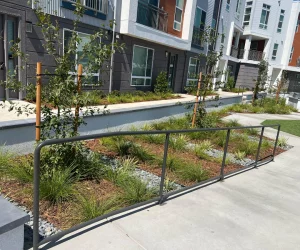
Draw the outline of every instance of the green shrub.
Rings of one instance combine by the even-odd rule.
[[[255,136],[258,135],[258,130],[254,128],[248,128],[244,130],[247,135]]]
[[[46,200],[50,201],[52,203],[59,203],[61,202],[69,199],[74,195],[75,191],[73,186],[74,182],[78,181],[79,180],[79,176],[74,174],[74,170],[75,170],[74,166],[70,166],[68,167],[60,170],[56,169],[54,169],[48,174],[50,175],[46,176],[45,175],[41,177],[40,186],[40,198]]]
[[[241,142],[238,146],[239,150],[245,152],[247,156],[250,155],[252,155],[256,153],[257,151],[258,145],[259,144],[255,141],[248,140],[248,141]]]
[[[184,167],[177,170],[176,171],[177,175],[178,174],[185,180],[199,182],[207,179],[208,178],[208,174],[206,170],[205,170],[198,164],[189,164]]]
[[[181,135],[171,138],[169,142],[170,147],[176,150],[184,150],[187,144],[187,138],[186,136],[181,134]]]
[[[246,153],[242,151],[239,150],[234,153],[234,157],[238,160],[242,160],[246,157]]]
[[[145,149],[138,145],[134,144],[132,144],[132,146],[130,150],[130,154],[133,158],[134,157],[143,162],[150,161],[154,160],[154,156],[153,155],[148,153]]]
[[[127,141],[121,136],[114,136],[116,137],[102,138],[101,140],[104,146],[106,146],[111,150],[117,153],[118,155],[123,156],[129,155],[129,150],[132,148],[133,144],[131,141]]]
[[[225,122],[226,127],[240,127],[241,125],[238,121],[237,119],[231,119]]]
[[[175,183],[168,178],[166,176],[164,183],[164,190],[165,192],[169,192],[175,189],[176,187],[175,188]]]
[[[207,151],[211,150],[213,146],[211,141],[209,140],[203,140],[205,141],[201,141],[197,146],[199,148],[203,150]]]
[[[115,210],[119,208],[119,202],[117,197],[114,197],[107,200],[103,200],[101,201],[96,199],[92,197],[89,197],[79,196],[78,199],[80,207],[80,212],[81,220],[82,222],[91,220],[92,219],[103,215]]]
[[[284,147],[288,146],[288,145],[287,141],[288,143],[288,138],[282,137],[281,136],[278,140],[277,146],[278,145],[280,147]]]
[[[201,147],[202,146],[196,145],[194,150],[197,157],[201,159],[208,160],[210,160],[212,157],[207,154],[206,150]]]
[[[262,141],[261,148],[262,150],[266,150],[272,147],[273,145],[272,144],[269,140],[263,139]]]
[[[161,134],[157,135],[142,135],[141,138],[145,141],[149,143],[158,144],[163,144],[165,141],[165,135]]]
[[[223,130],[221,131],[217,131],[214,133],[215,137],[214,136],[214,141],[218,146],[223,147],[225,146],[227,135],[227,131]]]
[[[168,81],[167,76],[167,72],[163,71],[161,72],[160,72],[156,79],[156,82],[154,86],[154,92],[158,94],[169,93],[171,92]]]

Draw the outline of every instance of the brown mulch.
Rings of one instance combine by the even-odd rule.
[[[78,204],[78,201],[74,199],[75,200],[66,201],[62,203],[58,204],[52,204],[48,201],[40,200],[40,215],[42,219],[46,220],[51,223],[55,226],[60,229],[66,229],[80,223],[81,219],[79,215],[80,213],[80,208]],[[21,205],[26,207],[29,210],[33,210],[33,184],[24,184],[19,182],[15,180],[10,180],[0,179],[0,191],[1,195],[9,197]],[[105,200],[110,198],[118,194],[121,190],[112,183],[106,180],[102,180],[99,182],[87,180],[86,181],[82,181],[75,184],[75,187],[78,192],[86,197],[94,197],[99,200]]]

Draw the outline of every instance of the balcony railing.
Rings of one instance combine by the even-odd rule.
[[[142,24],[155,29],[165,32],[167,32],[168,18],[168,13],[162,9],[156,7],[156,6],[139,1],[138,1],[137,22],[138,23]]]
[[[244,57],[245,50],[244,49],[240,49],[238,52],[238,54],[237,58],[239,59],[243,59]]]
[[[106,0],[80,0],[81,4],[86,8],[95,11],[105,13],[107,13],[107,9],[108,1]],[[78,1],[74,0],[64,0],[66,1],[75,3]]]
[[[264,57],[264,52],[262,51],[253,50],[249,50],[248,59],[249,60],[257,61],[261,61]]]
[[[239,51],[238,48],[237,48],[233,46],[231,48],[230,56],[236,58],[238,58]]]
[[[195,27],[193,29],[192,44],[200,47],[203,47],[203,41],[201,40],[203,40],[202,36],[203,38],[203,33],[204,31],[198,27],[193,26]]]

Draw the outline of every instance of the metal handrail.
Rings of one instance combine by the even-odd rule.
[[[165,11],[151,4],[148,4],[143,2],[139,0],[138,3],[137,18],[136,22],[156,29],[165,32],[167,32],[168,20],[168,12]]]
[[[151,203],[160,204],[164,202],[168,197],[202,186],[220,181],[231,176],[259,166],[274,160],[276,150],[280,131],[280,125],[267,125],[265,126],[249,126],[241,127],[219,128],[207,128],[195,129],[173,130],[149,131],[125,131],[102,133],[74,137],[68,138],[52,139],[44,141],[38,144],[34,152],[34,190],[33,219],[33,249],[38,250],[39,246],[51,241],[57,240],[65,235],[104,219]],[[116,136],[143,135],[154,135],[156,134],[165,134],[165,139],[163,161],[160,185],[159,196],[147,201],[135,204],[131,206],[119,209],[85,222],[46,238],[40,241],[39,234],[39,197],[40,175],[40,154],[43,147],[57,144],[68,143],[101,138]],[[163,189],[165,180],[166,170],[166,164],[168,153],[168,148],[170,136],[172,134],[177,134],[199,132],[204,132],[206,131],[227,131],[226,142],[225,142],[223,158],[220,171],[220,175],[195,184],[191,186],[182,188],[165,194]],[[230,134],[232,130],[237,130],[246,129],[248,128],[261,128],[260,137],[255,162],[252,164],[235,171],[225,174],[224,171],[229,140],[230,140]],[[277,133],[272,155],[267,156],[272,158],[267,161],[258,160],[264,133],[265,127],[277,127]]]
[[[203,38],[204,30],[198,27],[194,26],[193,28],[192,43],[193,44],[198,46],[202,46],[203,40],[202,42]]]

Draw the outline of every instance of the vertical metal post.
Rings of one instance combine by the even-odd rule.
[[[41,76],[42,70],[42,66],[41,62],[38,62],[37,65],[36,73],[37,77],[36,88],[36,141],[38,142],[40,139],[40,133],[41,113],[41,80],[42,82]]]
[[[197,89],[196,100],[194,107],[192,121],[192,128],[194,128],[196,117],[199,100],[199,97],[201,85],[202,77],[202,72],[200,72],[199,76]]]
[[[170,133],[166,133],[166,138],[165,140],[163,162],[162,171],[161,175],[160,190],[159,194],[160,198],[159,204],[161,204],[163,201],[163,196],[164,184],[166,172],[166,167],[168,151],[169,141]]]
[[[82,77],[83,69],[82,64],[79,64],[78,67],[77,74],[78,74],[77,78],[78,76],[77,83],[77,93],[80,94],[81,92],[82,81]],[[74,131],[76,134],[78,130],[79,116],[79,108],[80,108],[78,104],[77,103],[75,110],[75,120]]]
[[[40,156],[41,146],[39,145],[35,148],[34,155],[34,195],[33,214],[33,250],[38,250],[39,240],[39,193],[40,173]]]
[[[260,138],[257,151],[256,155],[255,166],[256,168],[258,160],[260,153],[261,146],[263,138],[264,130],[265,127],[262,127],[261,131]]]
[[[229,141],[230,135],[230,131],[232,130],[228,129],[226,138],[226,142],[224,148],[224,153],[222,163],[221,170],[221,174],[220,172],[221,177],[220,180],[223,180],[224,178],[224,169],[226,161],[226,158]]]
[[[278,129],[275,142],[273,153],[272,159],[274,162],[274,159],[275,155],[278,142],[280,131],[280,127],[282,126],[278,125]]]

